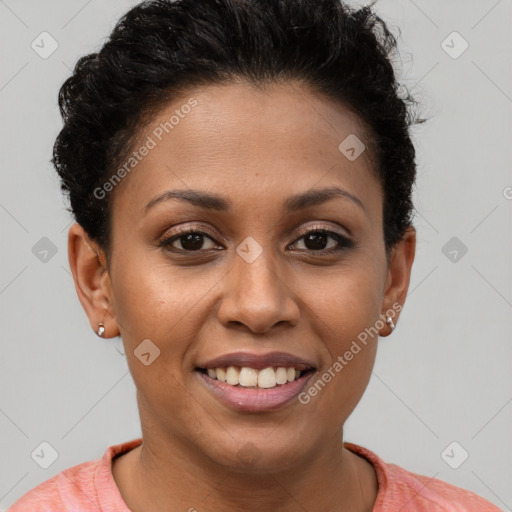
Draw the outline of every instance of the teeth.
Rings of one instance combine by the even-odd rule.
[[[258,371],[251,368],[244,367],[240,369],[239,380],[239,385],[246,387],[253,387],[257,386],[258,380]]]
[[[239,384],[239,372],[237,368],[235,367],[231,366],[227,368],[226,375],[226,383],[231,385],[235,385]]]
[[[221,382],[226,382],[226,372],[224,368],[217,368],[215,369],[217,380],[219,380]]]
[[[287,369],[283,367],[279,367],[275,372],[275,377],[276,383],[281,385],[287,383]]]
[[[269,367],[259,371],[253,368],[245,367],[240,368],[231,366],[226,368],[207,369],[207,372],[209,377],[234,386],[268,388],[276,387],[276,385],[283,385],[288,382],[292,382],[300,376],[300,371],[292,367],[276,367],[278,368]]]
[[[271,366],[260,371],[258,375],[258,387],[263,388],[271,388],[276,386],[276,375],[274,370]]]

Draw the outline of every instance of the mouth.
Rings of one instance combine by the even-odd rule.
[[[270,353],[238,352],[223,355],[207,361],[198,362],[194,369],[197,376],[210,393],[225,406],[233,410],[248,412],[259,412],[275,410],[291,404],[300,394],[317,370],[313,362],[301,357],[288,353],[275,351]]]

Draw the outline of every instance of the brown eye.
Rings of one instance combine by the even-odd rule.
[[[166,238],[161,241],[160,245],[176,252],[182,251],[187,252],[196,252],[202,249],[211,249],[216,247],[216,246],[212,238],[205,233],[199,231],[189,230],[184,230],[177,234]],[[212,241],[213,245],[212,247],[203,247],[206,240]]]
[[[335,232],[323,229],[315,229],[304,234],[294,243],[298,243],[304,239],[303,243],[307,251],[331,253],[353,247],[353,242],[347,238]],[[334,240],[334,243],[328,241],[329,239]]]

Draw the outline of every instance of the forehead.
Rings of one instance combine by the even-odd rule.
[[[242,207],[253,199],[261,204],[262,194],[277,201],[286,196],[305,191],[313,187],[341,186],[362,199],[369,208],[376,207],[375,215],[379,211],[380,186],[373,171],[366,131],[357,115],[344,107],[295,83],[289,82],[258,89],[246,83],[233,83],[193,88],[160,110],[141,131],[132,149],[136,152],[144,146],[151,147],[132,169],[122,184],[121,201],[130,201],[132,211],[141,212],[147,202],[167,189],[201,189],[229,196]],[[361,154],[355,160],[352,148]]]

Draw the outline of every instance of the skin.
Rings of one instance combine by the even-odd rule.
[[[342,447],[342,427],[366,390],[375,359],[378,337],[369,338],[368,344],[306,405],[296,401],[274,412],[242,413],[226,407],[216,399],[193,370],[197,363],[238,349],[261,353],[279,349],[314,361],[318,379],[367,327],[373,326],[393,304],[404,305],[415,251],[416,232],[411,226],[386,260],[382,226],[382,188],[372,169],[369,150],[350,162],[337,147],[352,132],[364,142],[366,135],[359,119],[345,108],[295,83],[273,84],[263,91],[242,82],[195,88],[163,109],[140,134],[138,148],[156,126],[165,121],[192,96],[198,103],[116,188],[113,203],[112,248],[108,266],[103,252],[77,223],[69,231],[69,259],[78,295],[95,332],[99,322],[105,323],[105,337],[121,336],[136,389],[144,444],[113,461],[113,476],[124,500],[132,511],[196,510],[251,511],[271,510],[319,512],[325,510],[372,511],[379,488],[371,463]],[[193,189],[218,194],[231,204],[231,212],[209,210],[175,199],[159,202],[144,215],[144,206],[161,193],[177,189]],[[283,202],[292,195],[334,185],[360,198],[363,208],[343,195],[292,213],[285,212]],[[206,232],[200,251],[183,256],[157,244],[165,236],[175,234],[177,225]],[[320,226],[353,240],[355,246],[321,256],[321,249],[339,246],[330,236],[318,250],[302,235]],[[133,353],[144,339],[150,339],[162,351],[152,364],[145,367]],[[250,235],[264,250],[256,260],[249,264],[235,252],[238,245]],[[252,465],[237,455],[244,446],[258,455]],[[182,237],[172,243],[177,252],[186,242]],[[378,335],[388,336],[392,330],[384,323]]]

